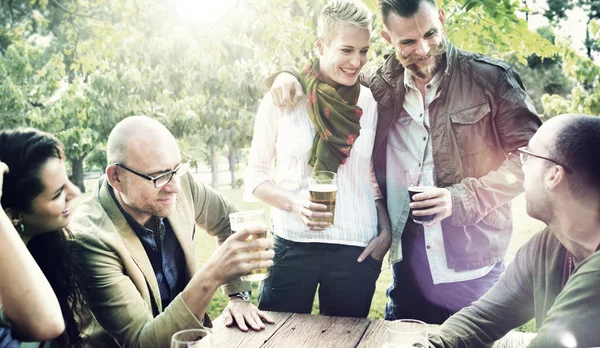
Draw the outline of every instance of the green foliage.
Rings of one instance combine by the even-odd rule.
[[[556,94],[547,94],[542,97],[542,102],[545,112],[550,116],[567,113],[579,113],[595,115],[600,115],[600,65],[589,58],[580,54],[564,44],[563,43],[561,55],[563,62],[562,66],[565,75],[575,82],[568,99]],[[589,24],[589,31],[596,43],[600,43],[600,21],[596,20],[592,20]]]
[[[43,1],[14,0],[0,3],[0,127],[33,126],[57,134],[65,144],[67,157],[75,165],[74,174],[84,169],[80,161],[95,152],[86,167],[99,167],[98,150],[114,125],[127,115],[144,114],[159,120],[169,127],[180,141],[182,148],[195,159],[210,163],[210,147],[243,149],[250,144],[255,111],[264,92],[259,86],[263,78],[285,66],[302,67],[313,53],[317,15],[326,0],[240,0],[227,12],[209,20],[188,20],[175,10],[174,1],[138,0],[131,2],[123,0],[49,0]],[[526,24],[515,12],[526,11],[516,0],[439,0],[446,14],[446,29],[451,40],[461,48],[493,55],[512,53],[522,62],[534,52],[540,57],[549,57],[557,51],[550,42],[527,30]],[[378,36],[383,24],[375,21],[369,65],[377,65],[392,48]],[[364,0],[375,14],[377,10],[376,0]]]
[[[551,42],[543,38],[539,34],[529,31],[525,20],[518,17],[517,12],[529,12],[528,8],[520,7],[518,0],[440,0],[442,8],[445,12],[447,35],[453,43],[462,49],[494,56],[512,54],[525,64],[526,58],[534,53],[541,57],[549,57],[558,52]]]

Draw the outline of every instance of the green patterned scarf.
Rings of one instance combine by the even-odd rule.
[[[309,164],[313,166],[313,171],[329,171],[337,173],[339,165],[343,164],[349,156],[353,144],[360,132],[360,125],[359,121],[364,111],[357,104],[360,91],[360,84],[358,80],[354,86],[341,86],[336,89],[325,82],[320,73],[318,58],[311,61],[309,65],[300,73],[300,79],[307,96],[308,112],[316,132],[309,159]]]

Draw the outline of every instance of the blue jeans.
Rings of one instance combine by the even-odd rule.
[[[21,342],[14,338],[13,334],[11,329],[6,327],[0,327],[0,347],[9,348],[19,348]]]
[[[451,283],[433,284],[433,281],[425,248],[424,234],[421,227],[419,235],[405,234],[402,239],[404,260],[392,266],[393,283],[387,290],[388,302],[386,306],[385,320],[391,320],[404,319],[408,318],[421,320],[433,324],[441,324],[452,315],[478,299],[490,289],[497,281],[499,277],[505,270],[504,262],[497,263],[488,274],[476,279]]]
[[[376,281],[381,271],[382,262],[369,257],[359,264],[356,260],[365,248],[361,247],[322,243],[304,243],[294,242],[274,236],[274,264],[271,268],[269,277],[263,281],[259,298],[259,306],[261,310],[307,313],[311,312],[315,294],[318,285],[320,314],[330,316],[367,317],[375,289]]]

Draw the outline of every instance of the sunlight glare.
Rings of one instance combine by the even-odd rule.
[[[180,18],[187,21],[197,21],[203,24],[210,24],[215,23],[221,19],[231,10],[238,5],[241,0],[217,0],[219,1],[211,0],[174,0],[176,11]]]

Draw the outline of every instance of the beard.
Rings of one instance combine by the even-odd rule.
[[[431,48],[426,56],[421,56],[414,54],[404,57],[402,55],[401,50],[396,49],[396,57],[404,68],[413,76],[420,79],[429,80],[440,70],[447,46],[446,38],[443,37],[440,44]],[[423,67],[421,67],[417,64],[421,59],[431,57],[435,60],[433,62]]]

